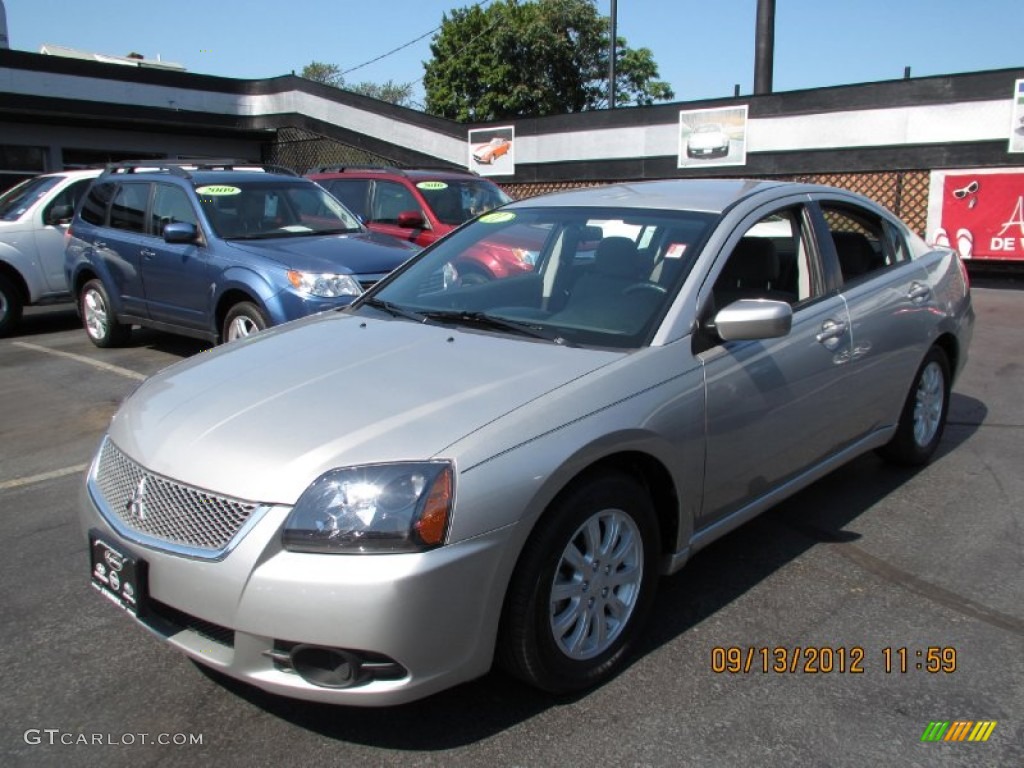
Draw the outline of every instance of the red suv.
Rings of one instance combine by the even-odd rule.
[[[306,176],[324,187],[362,220],[370,229],[425,246],[478,215],[511,201],[510,197],[492,182],[470,172],[454,170],[403,169],[390,167],[332,166],[313,170]],[[485,252],[477,249],[457,266],[463,283],[504,277],[532,270],[532,262],[525,258],[521,248],[494,246]]]

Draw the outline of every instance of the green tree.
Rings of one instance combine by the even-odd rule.
[[[301,77],[320,83],[331,86],[341,88],[344,84],[344,78],[338,65],[315,61],[312,61],[304,67],[301,73]]]
[[[411,105],[414,83],[397,83],[389,80],[382,84],[370,82],[362,82],[347,89],[348,90],[389,103],[407,107]]]
[[[531,2],[498,0],[484,9],[478,5],[454,10],[443,18],[440,30],[431,43],[432,59],[425,63],[426,112],[465,122],[565,113],[599,108],[607,104],[609,19],[598,14],[594,0],[538,0]],[[616,102],[621,105],[644,104],[675,98],[669,84],[656,80],[658,71],[649,48],[629,49],[624,38],[617,38]]]

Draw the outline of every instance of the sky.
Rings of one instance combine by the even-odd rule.
[[[340,66],[347,82],[414,83],[414,99],[422,101],[423,63],[430,58],[430,38],[449,10],[476,4],[470,0],[166,0],[4,0],[10,48],[37,53],[44,42],[116,56],[134,52],[184,65],[190,72],[251,80],[296,73],[313,60]],[[917,77],[1024,66],[1021,0],[776,0],[773,90],[786,91],[902,78],[906,66]],[[617,0],[618,34],[632,48],[650,48],[662,79],[670,84],[679,102],[732,96],[737,85],[742,95],[753,92],[756,0]],[[609,16],[611,0],[596,0],[599,13]]]

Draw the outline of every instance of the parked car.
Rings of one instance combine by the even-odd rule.
[[[429,245],[475,216],[510,202],[512,198],[492,182],[473,173],[455,170],[331,166],[316,170],[306,175],[323,186],[360,217],[371,230],[412,241],[422,246]],[[466,282],[479,282],[532,270],[530,259],[534,241],[493,244],[488,248],[467,251],[452,267],[458,278]]]
[[[64,236],[77,202],[100,170],[73,170],[40,175],[26,180],[0,195],[0,337],[7,335],[17,326],[25,306],[54,303],[71,300],[64,276]]]
[[[484,144],[474,149],[472,154],[475,162],[482,164],[492,164],[499,158],[507,154],[510,150],[512,145],[512,141],[506,138],[500,137],[494,137]]]
[[[148,162],[113,166],[95,180],[79,207],[68,233],[65,266],[66,283],[77,298],[85,329],[92,343],[104,348],[126,342],[133,324],[218,342],[234,340],[279,323],[345,305],[412,255],[417,246],[369,231],[346,208],[312,181],[282,171],[229,163],[192,165]]]
[[[873,449],[895,462],[919,466],[931,459],[942,437],[952,384],[966,362],[974,321],[966,272],[954,250],[929,247],[888,211],[855,194],[827,187],[752,180],[677,180],[595,188],[524,200],[485,214],[419,254],[341,312],[325,313],[182,362],[150,378],[119,408],[89,471],[81,508],[95,588],[192,660],[279,695],[356,705],[388,705],[415,699],[486,673],[495,660],[533,686],[559,694],[588,688],[619,672],[640,640],[661,575],[675,572],[701,548],[859,454]],[[463,253],[524,226],[548,233],[531,272],[470,286],[444,280],[449,265]]]
[[[730,137],[723,129],[721,125],[714,123],[708,123],[697,126],[688,137],[686,148],[688,158],[714,158],[728,155],[730,146]]]

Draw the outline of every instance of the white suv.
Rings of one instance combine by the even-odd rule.
[[[21,183],[0,195],[0,337],[9,334],[20,320],[24,306],[71,300],[64,274],[64,234],[77,202],[83,195],[91,182],[101,171],[97,169],[60,172],[36,176]]]

